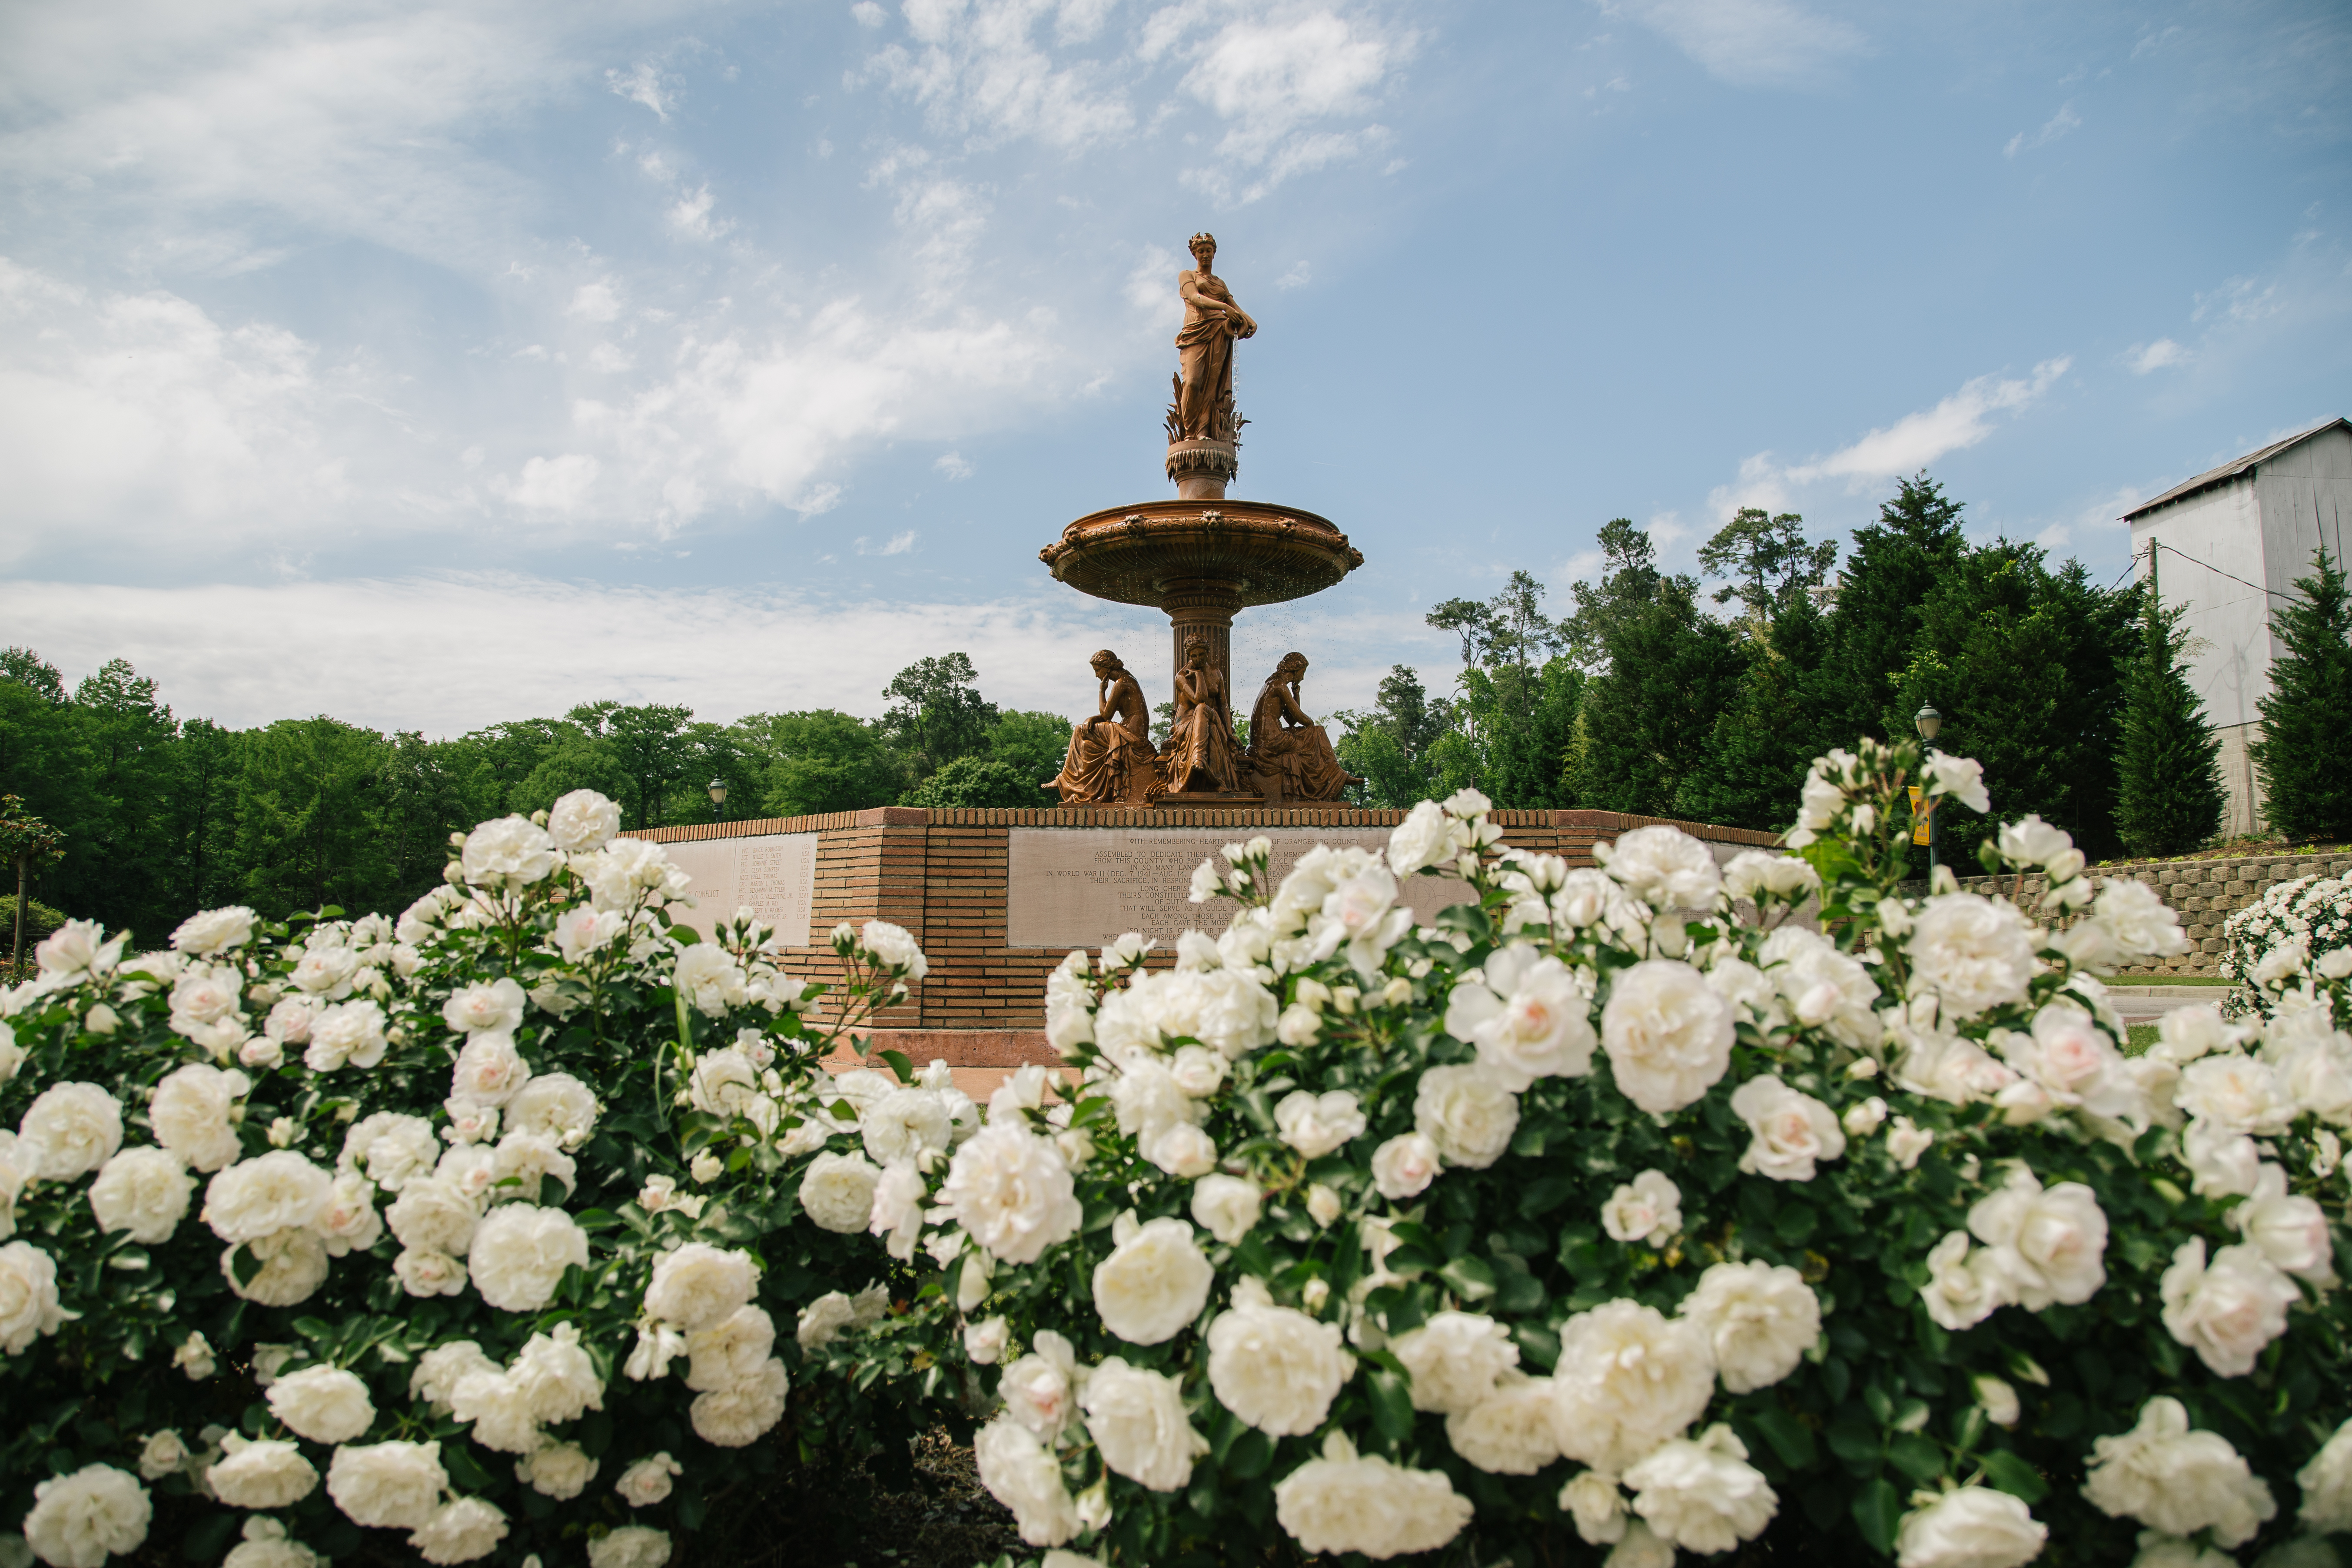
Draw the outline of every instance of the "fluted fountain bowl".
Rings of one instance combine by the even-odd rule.
[[[1066,527],[1059,541],[1038,552],[1055,578],[1095,597],[1137,605],[1168,607],[1169,599],[1215,583],[1234,608],[1291,601],[1334,586],[1365,559],[1328,519],[1297,509],[1246,500],[1174,499],[1110,508],[1079,518]]]

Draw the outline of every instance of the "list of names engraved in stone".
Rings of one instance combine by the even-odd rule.
[[[1226,900],[1198,906],[1189,900],[1191,873],[1205,858],[1215,858],[1223,868],[1222,848],[1253,834],[1209,829],[1015,829],[1009,831],[1007,943],[1012,947],[1101,946],[1127,931],[1139,931],[1167,948],[1183,930],[1223,931],[1236,906]],[[1269,829],[1276,882],[1316,844],[1378,849],[1387,845],[1386,829]],[[1423,924],[1448,904],[1468,900],[1469,891],[1460,880],[1416,877],[1403,880],[1402,896]]]
[[[693,878],[689,891],[698,903],[695,909],[676,911],[683,922],[709,935],[719,919],[731,917],[740,907],[750,906],[761,921],[774,927],[781,944],[796,947],[809,946],[818,836],[812,833],[688,841],[666,845],[670,859]]]

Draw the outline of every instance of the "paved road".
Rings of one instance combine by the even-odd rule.
[[[2109,998],[2118,1016],[2127,1023],[2150,1023],[2158,1020],[2166,1013],[2179,1007],[2203,1005],[2218,1005],[2230,994],[2228,988],[2192,986],[2144,987],[2155,994],[2129,994],[2111,986]]]

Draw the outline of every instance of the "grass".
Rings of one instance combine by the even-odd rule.
[[[2158,1028],[2155,1023],[2138,1024],[2126,1025],[2126,1053],[2135,1056],[2143,1054],[2156,1043],[2158,1037]]]
[[[2105,983],[2110,986],[2150,986],[2169,985],[2197,987],[2229,988],[2239,984],[2236,980],[2217,976],[2174,975],[2153,974],[2146,975],[2119,974],[2106,977]]]

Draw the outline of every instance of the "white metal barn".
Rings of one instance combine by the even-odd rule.
[[[2352,420],[2337,417],[2205,472],[2126,512],[2142,581],[2149,570],[2151,544],[2161,547],[2157,574],[2164,604],[2188,606],[2185,627],[2203,644],[2191,657],[2191,679],[2222,742],[2221,759],[2230,795],[2225,833],[2257,831],[2263,822],[2260,788],[2246,745],[2259,735],[2258,701],[2270,692],[2269,670],[2275,652],[2269,613],[2294,595],[2293,581],[2309,574],[2321,544],[2341,563],[2352,527]]]

